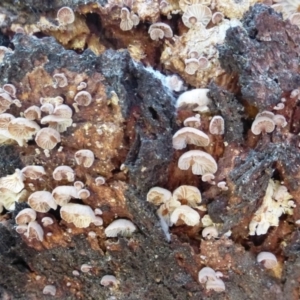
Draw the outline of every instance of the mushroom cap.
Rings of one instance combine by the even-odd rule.
[[[55,87],[64,87],[68,85],[68,81],[64,73],[56,73],[58,74],[54,74],[53,77],[55,80]]]
[[[209,91],[209,89],[192,89],[194,90],[187,91],[181,94],[177,100],[176,105],[177,109],[180,108],[185,107],[192,108],[194,112],[195,111],[204,112],[202,111],[207,111],[208,107],[207,107],[211,102],[210,98],[206,95]]]
[[[78,198],[81,199],[87,199],[90,195],[90,194],[89,190],[85,189],[82,189],[78,191]]]
[[[65,25],[72,24],[75,20],[75,15],[73,11],[70,7],[63,7],[59,9],[57,13],[57,18],[60,25]]]
[[[96,216],[93,222],[94,225],[97,226],[102,226],[103,224],[103,219],[100,217]]]
[[[216,11],[214,14],[213,12],[212,19],[213,24],[217,24],[223,21],[224,19],[224,14],[222,12]]]
[[[29,208],[25,208],[19,212],[15,218],[16,224],[21,225],[26,224],[32,221],[35,221],[36,219],[36,213],[33,209]]]
[[[190,75],[194,75],[196,73],[200,66],[198,59],[194,58],[187,58],[189,59],[185,59],[185,72]]]
[[[3,113],[1,114],[0,115],[0,130],[6,130],[8,129],[8,125],[11,120],[15,119],[15,117],[11,114],[7,113]]]
[[[75,95],[74,100],[78,105],[83,106],[88,106],[92,101],[92,97],[90,93],[86,91],[81,91],[79,92]]]
[[[80,268],[80,270],[84,273],[88,273],[93,267],[90,265],[86,264],[82,264]]]
[[[197,146],[204,147],[208,146],[210,141],[208,136],[205,133],[198,129],[190,127],[183,127],[175,133],[172,139],[173,147],[174,148],[178,150],[185,148],[188,144],[193,144]]]
[[[24,115],[26,119],[31,120],[31,121],[36,120],[41,118],[41,111],[39,107],[34,105],[29,107],[24,111]]]
[[[114,221],[106,227],[105,232],[106,237],[116,237],[119,235],[127,237],[127,236],[131,236],[131,235],[135,230],[136,232],[136,227],[131,221],[124,219],[118,219]]]
[[[42,108],[40,108],[42,112],[44,112],[48,114],[52,114],[54,110],[54,108],[53,104],[49,103],[45,103],[40,107]]]
[[[0,188],[3,188],[8,190],[14,193],[18,193],[24,188],[24,184],[23,182],[24,178],[21,171],[18,169],[16,169],[14,174],[5,176],[5,177],[0,178]]]
[[[152,203],[155,205],[159,205],[166,202],[172,198],[172,195],[170,191],[166,189],[159,187],[154,187],[150,189],[147,194],[147,201]]]
[[[61,218],[67,222],[68,223],[73,223],[76,227],[81,228],[86,228],[94,221],[95,217],[94,213],[90,206],[79,204],[69,203],[61,207],[60,212]]]
[[[46,227],[53,224],[54,223],[52,218],[48,217],[43,217],[41,221],[42,221],[44,227]]]
[[[46,174],[45,170],[43,166],[30,165],[25,167],[21,170],[21,171],[24,177],[29,178],[35,180],[40,179],[43,175],[47,175]]]
[[[48,212],[51,208],[55,210],[57,209],[57,205],[51,193],[47,191],[37,191],[30,195],[30,196],[28,199],[28,203],[32,209],[33,209],[36,211],[44,213],[44,212]]]
[[[182,185],[173,191],[173,199],[180,202],[181,204],[185,204],[190,206],[193,207],[197,207],[198,204],[201,203],[202,199],[201,194],[198,188],[194,186],[186,185]]]
[[[74,170],[71,167],[63,165],[62,166],[56,167],[54,171],[53,172],[53,178],[58,181],[62,180],[66,180],[70,182],[73,182],[75,179],[75,174]]]
[[[20,194],[15,193],[8,189],[0,187],[0,203],[1,209],[3,209],[2,206],[3,206],[8,210],[14,210],[15,208],[15,202],[18,201],[19,195]]]
[[[150,35],[150,38],[155,41],[158,41],[159,39],[163,39],[164,35],[164,31],[162,29],[158,28],[153,28],[152,30],[151,28],[151,32],[149,28],[149,31],[148,31]]]
[[[204,173],[206,174],[203,174],[201,179],[202,179],[203,182],[209,182],[210,184],[214,184],[216,183],[212,180],[216,178],[215,177],[213,174],[209,173]]]
[[[2,89],[12,97],[15,98],[16,96],[16,89],[14,85],[12,84],[4,84],[2,88],[4,88]]]
[[[75,181],[73,185],[74,185],[75,189],[78,191],[84,188],[85,185],[84,184],[82,181]]]
[[[211,120],[209,126],[209,132],[214,135],[220,135],[224,134],[225,126],[223,117],[219,116],[214,116]]]
[[[76,89],[79,91],[80,91],[86,88],[87,87],[87,83],[83,81],[79,83]]]
[[[221,292],[225,291],[226,287],[225,289],[225,285],[224,283],[221,279],[217,278],[213,280],[208,280],[206,284],[206,289],[209,290],[214,290],[216,292]]]
[[[212,226],[207,226],[209,227],[205,227],[202,232],[202,237],[205,238],[209,239],[212,238],[217,238],[218,236],[218,229],[217,231],[216,227]]]
[[[173,32],[170,26],[169,25],[162,22],[158,22],[153,24],[149,27],[148,33],[149,33],[151,37],[151,32],[155,29],[159,29],[163,31],[163,35],[167,38],[171,38],[173,36]]]
[[[177,223],[179,219],[180,220],[183,221],[186,225],[190,226],[194,226],[200,223],[200,216],[197,211],[186,205],[181,205],[172,212],[170,219],[172,225]]]
[[[95,178],[95,182],[97,186],[99,186],[104,185],[106,181],[104,177],[102,176],[97,176],[99,177]]]
[[[190,165],[192,165],[192,170],[193,174],[198,175],[203,175],[207,173],[212,173],[212,174],[216,172],[218,168],[217,164],[213,157],[209,154],[203,151],[199,150],[191,150],[181,155],[181,156],[178,161],[178,166],[181,170],[185,170],[189,169]]]
[[[57,205],[63,206],[67,204],[71,199],[72,198],[78,198],[77,189],[73,186],[58,186],[52,191],[52,195]]]
[[[46,285],[43,290],[43,294],[48,295],[50,295],[55,296],[56,294],[56,287],[53,285]]]
[[[209,23],[212,17],[212,13],[208,6],[200,4],[194,4],[189,6],[188,6],[186,10],[182,16],[182,20],[185,26],[189,28],[191,28],[194,23],[200,22],[206,27],[208,23]]]
[[[37,132],[35,139],[37,145],[43,149],[48,149],[50,150],[54,148],[61,140],[60,135],[58,131],[52,128],[43,128]]]
[[[23,225],[18,225],[16,228],[16,232],[20,234],[25,234],[27,232],[28,226],[29,225],[27,225],[21,224]]]
[[[117,285],[118,283],[118,281],[115,276],[111,275],[104,275],[101,280],[100,283],[100,284],[104,286]]]
[[[185,124],[183,125],[187,127],[191,127],[198,128],[201,124],[200,115],[197,114],[197,115],[189,117],[185,119],[183,124]]]
[[[29,240],[35,239],[39,241],[43,241],[44,237],[44,233],[42,227],[35,221],[31,221],[33,222],[29,222],[27,229],[27,233],[26,231],[25,235]]]
[[[263,131],[269,133],[275,130],[275,124],[273,120],[268,117],[264,116],[258,116],[260,117],[256,117],[252,124],[251,129],[252,133],[256,135],[258,135]]]
[[[53,115],[58,117],[67,118],[72,118],[73,112],[71,108],[68,105],[64,104],[59,104],[54,108]]]
[[[75,158],[76,162],[78,165],[82,165],[87,168],[91,167],[94,161],[94,154],[91,150],[85,149],[81,149],[75,153]]]
[[[217,279],[216,273],[215,272],[212,268],[208,267],[205,267],[201,269],[198,274],[198,279],[200,283],[204,283],[208,281],[209,280],[213,280]]]
[[[277,264],[278,263],[277,260],[276,256],[273,253],[269,252],[260,252],[257,257],[257,262],[261,263],[261,261],[266,269],[270,269],[274,268]]]
[[[46,116],[41,119],[41,124],[49,124],[49,128],[51,128],[55,130],[60,133],[66,131],[68,127],[69,127],[72,125],[73,121],[71,118],[67,118],[59,116],[57,116],[53,114]]]
[[[283,128],[284,127],[287,125],[287,122],[284,116],[282,115],[276,114],[278,115],[274,115],[273,120],[276,126]]]

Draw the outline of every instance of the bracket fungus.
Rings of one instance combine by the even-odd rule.
[[[198,175],[203,175],[209,173],[213,174],[217,171],[218,167],[216,162],[213,157],[209,154],[203,151],[199,150],[191,150],[181,155],[178,161],[178,167],[182,170],[188,170],[192,165],[192,170],[193,174]]]
[[[117,219],[108,225],[105,229],[105,233],[106,237],[117,237],[118,235],[122,236],[127,237],[131,236],[134,231],[136,231],[136,226],[130,221],[126,219]]]
[[[173,147],[174,148],[178,150],[185,148],[188,144],[193,144],[197,146],[204,147],[208,146],[210,141],[208,136],[205,133],[198,129],[190,127],[183,127],[175,133],[172,139]]]

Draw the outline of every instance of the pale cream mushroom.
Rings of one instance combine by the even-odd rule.
[[[120,29],[124,31],[128,31],[132,29],[133,27],[138,25],[140,20],[138,16],[132,12],[130,12],[127,8],[123,7],[121,10],[121,12],[120,19],[121,17]]]
[[[37,216],[35,211],[33,209],[29,208],[25,208],[19,212],[15,218],[16,224],[21,225],[26,224],[32,221],[35,221]]]
[[[1,114],[0,115],[0,130],[3,131],[1,130],[7,131],[9,122],[14,119],[16,118],[12,115],[8,113],[3,113]]]
[[[190,127],[184,127],[177,131],[174,135],[172,139],[173,147],[174,148],[178,150],[185,148],[188,144],[193,144],[200,147],[204,147],[208,146],[210,141],[208,136],[205,133],[198,129]]]
[[[213,13],[212,18],[212,22],[213,24],[217,24],[223,21],[224,19],[224,14],[220,12],[216,11],[217,12]]]
[[[37,106],[31,106],[25,110],[24,113],[25,118],[32,121],[35,120],[37,120],[41,118],[41,111],[39,107]]]
[[[41,111],[48,114],[52,114],[54,110],[54,108],[53,104],[49,103],[46,103],[42,105],[40,109]]]
[[[100,217],[96,216],[94,220],[93,219],[93,224],[96,226],[102,226],[103,224],[103,219]]]
[[[220,183],[219,181],[217,185],[221,190],[226,191],[228,190],[228,186],[227,188],[226,183],[225,181],[220,181]]]
[[[291,24],[296,25],[299,29],[300,27],[300,14],[297,10],[297,12],[290,15],[288,19],[290,20]]]
[[[74,185],[75,189],[78,191],[84,188],[84,186],[85,186],[83,182],[79,181],[75,181],[73,185]]]
[[[52,97],[40,98],[40,102],[42,105],[48,103],[53,104],[51,105],[55,106],[63,104],[64,99],[60,96],[55,96],[57,97]]]
[[[43,213],[47,212],[51,209],[57,210],[57,205],[51,193],[47,191],[37,191],[30,195],[30,196],[28,199],[28,203],[31,208],[38,212],[42,212]]]
[[[64,87],[68,85],[68,81],[65,75],[66,74],[60,73],[56,73],[58,74],[54,74],[53,77],[55,81],[54,86],[53,84],[54,88],[60,87]]]
[[[19,193],[24,187],[24,182],[23,184],[24,178],[24,177],[22,173],[19,169],[16,169],[14,174],[5,176],[5,177],[0,178],[0,188],[3,188],[8,190],[14,193]]]
[[[63,7],[59,9],[57,13],[57,19],[59,23],[60,26],[64,25],[68,25],[73,23],[75,20],[75,15],[73,11],[70,7]]]
[[[198,274],[198,279],[200,283],[205,283],[209,280],[213,280],[217,279],[216,273],[212,268],[208,267],[205,267],[201,269]]]
[[[275,124],[273,120],[268,117],[264,116],[258,116],[260,117],[256,117],[252,124],[251,129],[252,133],[256,135],[258,135],[262,133],[263,132],[269,133],[275,130]]]
[[[36,135],[35,140],[38,146],[42,148],[42,149],[46,149],[50,150],[54,148],[61,140],[60,135],[58,131],[52,128],[44,128],[40,130],[39,130]]]
[[[28,226],[29,225],[21,224],[23,225],[18,225],[16,228],[16,232],[20,234],[25,234],[27,232]]]
[[[36,221],[31,221],[33,222],[29,222],[27,229],[27,231],[24,235],[30,240],[35,239],[39,241],[43,241],[44,239],[44,232],[42,228]]]
[[[173,211],[170,217],[171,226],[175,224],[180,220],[184,223],[189,226],[194,226],[200,223],[200,216],[197,211],[196,211],[189,206],[185,205],[181,205]]]
[[[115,276],[111,275],[104,275],[101,280],[100,283],[101,285],[106,286],[118,285],[119,282],[118,281]]]
[[[53,224],[54,223],[52,218],[48,217],[43,217],[41,221],[42,221],[44,227],[46,227]]]
[[[205,57],[203,56],[198,59],[199,65],[199,70],[204,70],[208,68],[210,64],[208,59]]]
[[[184,64],[185,62],[185,72],[190,75],[194,75],[196,73],[200,66],[198,59],[194,58],[187,58],[189,59],[185,59]]]
[[[213,280],[208,280],[206,284],[206,289],[209,290],[214,290],[214,291],[219,293],[224,292],[226,288],[225,289],[225,285],[224,283],[221,279],[217,278]]]
[[[186,185],[182,185],[173,191],[173,199],[180,202],[182,204],[187,205],[191,207],[196,207],[201,203],[202,199],[201,194],[198,188],[194,186]]]
[[[188,127],[199,128],[201,124],[200,114],[199,116],[199,114],[194,115],[196,116],[188,117],[188,118],[184,120],[184,126]]]
[[[88,273],[93,267],[90,265],[86,264],[82,264],[80,268],[80,270],[84,273]]]
[[[131,221],[124,219],[118,219],[114,221],[106,227],[105,232],[106,237],[117,237],[118,235],[126,237],[131,235],[135,230],[136,232],[136,227]]]
[[[277,266],[278,263],[277,260],[276,256],[273,253],[269,252],[262,252],[258,254],[257,258],[257,262],[262,263],[266,269],[271,269]]]
[[[284,127],[287,125],[287,122],[284,116],[282,115],[276,114],[278,115],[274,115],[273,120],[276,126],[283,128]]]
[[[179,98],[177,99],[176,106],[178,108],[185,108],[185,107],[193,109],[193,111],[203,112],[207,112],[209,110],[208,106],[211,102],[210,98],[207,95],[209,91],[209,89],[195,89],[188,91],[181,94]]]
[[[58,205],[63,206],[67,204],[71,199],[72,198],[78,198],[77,189],[73,186],[58,186],[52,191],[52,195],[55,201]]]
[[[53,172],[53,178],[58,181],[62,180],[66,180],[70,182],[73,182],[75,179],[75,173],[73,169],[71,167],[63,165],[56,168],[55,169]]]
[[[209,173],[204,173],[206,174],[203,174],[201,179],[202,179],[203,182],[207,182],[212,185],[215,185],[215,181],[212,181],[216,178],[215,177],[213,174]]]
[[[102,176],[97,176],[99,177],[95,178],[95,184],[98,186],[104,185],[106,181],[104,177]]]
[[[79,91],[83,90],[83,89],[87,88],[87,83],[82,81],[82,82],[79,83],[76,89]]]
[[[164,37],[169,38],[173,37],[173,32],[170,26],[166,24],[161,22],[159,22],[152,24],[149,28],[148,33],[149,33],[152,40],[158,40],[163,38]]]
[[[90,194],[89,190],[85,189],[82,189],[78,191],[78,198],[81,199],[87,199],[90,195]]]
[[[271,119],[273,119],[274,115],[274,113],[270,111],[263,111],[261,112],[256,115],[256,118],[263,117],[267,117]]]
[[[223,117],[219,116],[214,116],[211,120],[209,126],[209,132],[214,135],[223,135],[224,133],[225,128],[224,121]]]
[[[53,285],[46,285],[43,290],[43,294],[48,295],[55,296],[56,294],[56,287]]]
[[[186,10],[182,16],[182,20],[185,26],[189,28],[191,28],[195,23],[200,22],[206,27],[207,25],[210,21],[212,17],[212,13],[208,6],[200,4],[194,4],[189,6],[188,6]]]
[[[41,119],[41,124],[49,124],[49,128],[51,128],[55,130],[60,133],[65,132],[69,126],[70,127],[72,125],[73,121],[71,118],[67,118],[59,116],[56,116],[53,114],[46,116]]]
[[[91,167],[94,161],[94,154],[91,150],[85,149],[81,149],[75,153],[75,158],[76,162],[78,165],[82,165],[86,168],[87,168]]]
[[[148,202],[152,203],[155,205],[159,205],[168,201],[172,198],[172,195],[170,191],[166,189],[159,187],[153,187],[148,191],[147,196],[146,198]]]
[[[2,88],[4,88],[2,89],[12,97],[15,98],[16,96],[16,87],[12,84],[4,84]]]
[[[203,175],[207,173],[209,173],[214,174],[217,170],[218,167],[216,162],[213,157],[209,154],[203,151],[199,150],[191,150],[181,155],[181,156],[178,161],[178,167],[182,170],[188,170],[191,165],[193,174],[198,175]]]
[[[95,220],[95,216],[93,211],[90,206],[79,204],[69,203],[61,207],[60,212],[61,218],[67,222],[68,223],[73,223],[76,227],[81,228],[86,228]]]
[[[205,227],[202,232],[202,237],[206,239],[212,239],[212,238],[214,239],[218,237],[218,229],[217,231],[216,227],[212,226],[207,226],[209,227]]]
[[[92,102],[92,98],[90,93],[86,91],[81,91],[79,92],[75,95],[74,101],[79,105],[82,106],[87,106]]]
[[[19,146],[23,146],[25,142],[26,141],[32,139],[32,136],[37,133],[40,129],[40,127],[36,122],[28,120],[25,118],[15,118],[9,122],[7,129],[9,133],[13,138],[15,140],[18,142]]]
[[[0,187],[0,203],[1,207],[4,206],[5,208],[6,209],[10,211],[15,209],[15,202],[17,202],[23,195],[23,193],[22,192],[18,193],[12,192],[11,190],[4,188]]]
[[[27,166],[22,169],[21,172],[22,173],[24,177],[29,178],[33,180],[41,179],[42,176],[46,175],[46,173],[43,166],[29,165],[31,166]]]

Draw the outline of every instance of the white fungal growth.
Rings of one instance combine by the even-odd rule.
[[[131,236],[134,231],[136,231],[136,227],[131,221],[124,219],[120,219],[113,221],[105,230],[105,235],[108,237],[117,237],[118,235],[128,237],[126,236]]]

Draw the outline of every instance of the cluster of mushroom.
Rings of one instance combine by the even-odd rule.
[[[276,126],[280,128],[284,128],[287,124],[286,120],[284,116],[279,114],[275,114],[269,111],[264,111],[262,112],[257,114],[255,119],[252,124],[251,129],[252,133],[256,135],[258,135],[262,133],[269,133],[274,131],[275,127]]]
[[[219,278],[224,276],[223,275],[222,273],[218,271],[214,271],[212,268],[208,267],[205,267],[201,269],[198,274],[198,278],[199,282],[203,284],[205,283],[205,286],[206,290],[213,290],[217,292],[224,292],[225,290],[225,286],[224,282]]]
[[[292,200],[292,196],[288,192],[285,186],[280,184],[280,182],[270,179],[262,204],[259,208],[255,213],[249,225],[249,235],[261,235],[266,234],[270,226],[279,226],[279,219],[282,214],[287,214],[292,215],[295,204]]]
[[[214,184],[213,179],[215,178],[214,174],[218,168],[216,161],[211,155],[201,150],[190,150],[179,157],[178,166],[181,170],[186,170],[192,167],[193,174],[198,175],[202,175],[202,180]],[[173,146],[176,150],[184,149],[189,144],[201,147],[207,147],[210,142],[209,135],[198,129],[201,123],[199,114],[194,117],[190,117],[184,121],[185,127],[180,129],[174,135],[172,140]],[[193,107],[193,109],[200,112],[207,111],[210,100],[207,94],[210,89],[196,89],[182,93],[178,99],[176,104],[177,108],[186,107]],[[211,135],[220,135],[224,134],[224,119],[220,116],[215,116],[210,120],[209,130]]]

